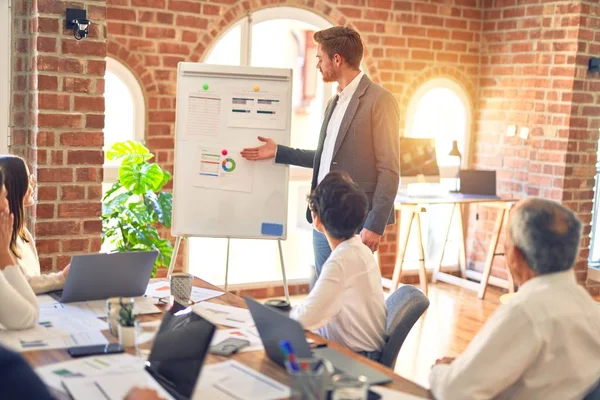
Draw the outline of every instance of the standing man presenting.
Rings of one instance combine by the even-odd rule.
[[[399,108],[392,94],[387,90],[370,80],[359,68],[363,53],[363,45],[359,34],[353,28],[338,26],[314,33],[314,39],[317,44],[317,68],[321,72],[324,82],[338,82],[338,94],[328,102],[320,134],[317,150],[296,149],[277,144],[270,138],[258,137],[265,144],[259,147],[244,149],[240,155],[249,160],[263,160],[275,158],[275,162],[313,168],[311,192],[331,170],[344,170],[350,176],[367,195],[369,200],[369,211],[360,235],[363,243],[373,251],[377,250],[386,225],[395,223],[394,202],[399,182]],[[313,229],[313,242],[317,278],[331,251],[325,236]],[[312,223],[311,212],[307,210],[307,220]]]

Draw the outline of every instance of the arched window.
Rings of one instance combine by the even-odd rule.
[[[115,142],[129,140],[144,141],[145,125],[145,105],[142,90],[137,80],[130,70],[119,62],[111,58],[107,58],[105,77],[105,112],[104,145],[105,153]],[[116,178],[118,170],[115,163],[105,160],[104,182],[111,185]]]
[[[426,138],[434,138],[436,142],[436,153],[442,179],[443,177],[455,177],[458,158],[447,155],[452,148],[452,141],[457,140],[459,149],[462,155],[462,167],[465,168],[468,164],[470,124],[471,120],[471,104],[465,90],[455,81],[445,78],[435,78],[422,85],[416,92],[409,104],[405,134],[406,137]]]
[[[453,80],[446,78],[436,78],[428,81],[418,88],[408,106],[405,133],[405,137],[428,138],[434,138],[436,142],[436,154],[440,172],[440,177],[443,184],[448,183],[447,188],[454,188],[458,164],[458,157],[448,156],[452,148],[452,143],[455,139],[462,156],[462,163],[461,168],[465,169],[468,165],[471,119],[471,102],[463,87]],[[425,233],[423,237],[427,260],[439,260],[443,239],[443,233],[439,228],[440,221],[446,221],[450,215],[450,206],[441,205],[428,208],[428,212],[422,216],[422,222]],[[458,246],[449,246],[444,255],[443,266],[453,266],[457,264],[458,256]],[[416,253],[416,244],[413,237],[408,250],[408,257],[414,257]],[[458,237],[456,222],[455,220],[451,237]],[[427,265],[428,269],[433,266]]]
[[[315,31],[333,26],[321,17],[307,10],[290,7],[275,7],[261,10],[243,18],[222,35],[210,50],[203,62],[210,64],[289,68],[293,69],[292,118],[291,146],[316,150],[325,104],[333,94],[333,85],[324,84],[316,68],[316,47],[311,37]],[[313,262],[312,239],[312,227],[305,221],[306,196],[310,190],[311,169],[291,167],[289,191],[287,240],[283,242],[284,259],[288,281],[305,280],[309,277],[310,266]],[[276,242],[264,240],[231,240],[229,267],[229,283],[246,285],[250,283],[281,282],[281,272]],[[216,285],[224,282],[226,255],[226,239],[191,238],[189,242],[188,265],[191,273]]]

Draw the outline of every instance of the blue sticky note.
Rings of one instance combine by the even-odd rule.
[[[282,236],[283,234],[283,225],[281,224],[266,223],[262,223],[261,230],[261,234],[263,235],[276,236]]]

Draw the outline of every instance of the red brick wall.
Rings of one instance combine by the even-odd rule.
[[[64,268],[72,254],[98,251],[100,247],[100,226],[102,167],[103,162],[104,78],[106,49],[105,8],[104,1],[77,1],[39,0],[35,2],[20,0],[14,6],[13,43],[13,124],[11,152],[24,156],[37,176],[37,208],[29,215],[35,219],[34,230],[43,271]],[[84,8],[88,10],[88,18],[93,21],[88,38],[76,42],[71,31],[65,30],[65,8]]]
[[[587,59],[594,40],[592,30],[596,20],[588,5],[572,1],[545,2],[506,0],[484,1],[479,107],[474,155],[475,167],[498,169],[498,189],[501,194],[514,197],[539,196],[560,201],[574,210],[585,223],[580,260],[576,266],[579,282],[586,282],[589,238],[597,141],[597,117],[600,113],[596,94],[591,92],[592,78],[586,74]],[[471,238],[489,241],[495,213],[481,210],[479,223],[471,216]],[[472,266],[480,270],[485,257],[484,250],[475,240],[469,240]],[[530,128],[529,139],[506,136],[507,125]],[[493,274],[504,276],[504,259],[496,258]]]
[[[600,5],[596,2],[584,2],[581,7],[580,26],[577,39],[577,46],[578,50],[575,62],[575,68],[570,120],[569,126],[570,130],[566,163],[566,176],[562,199],[565,205],[576,211],[580,219],[585,223],[581,247],[580,256],[575,268],[581,281],[585,281],[587,274],[587,260],[589,256],[589,238],[594,192],[593,193],[600,124],[600,73],[588,73],[588,64],[590,57],[598,57],[600,53]],[[600,283],[587,280],[587,285],[590,292],[594,294],[600,294]]]

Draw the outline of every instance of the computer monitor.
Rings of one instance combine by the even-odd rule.
[[[429,138],[412,138],[400,137],[400,186],[405,188],[408,184],[423,183],[439,183],[440,179],[439,167],[437,163],[435,139]]]

